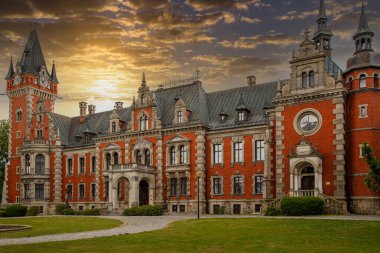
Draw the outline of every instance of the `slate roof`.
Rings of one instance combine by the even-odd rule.
[[[163,128],[168,128],[173,126],[175,104],[179,97],[183,100],[186,106],[191,112],[188,124],[202,123],[212,129],[218,129],[239,127],[247,125],[254,125],[265,124],[267,120],[264,116],[264,107],[272,104],[272,100],[276,95],[277,82],[273,82],[208,93],[203,90],[201,82],[196,82],[187,85],[155,91],[155,95],[157,110],[157,116],[161,119]],[[50,113],[53,123],[59,130],[63,145],[71,147],[91,145],[95,142],[90,138],[89,142],[85,142],[85,134],[95,137],[109,134],[110,115],[114,112],[112,110],[89,115],[87,115],[86,120],[80,124],[80,117],[68,117],[54,113]],[[131,118],[132,107],[115,110],[119,117],[124,123],[120,131],[125,133],[127,125]],[[242,103],[247,110],[247,120],[243,122],[236,122],[238,108],[242,108]],[[228,115],[226,120],[222,122],[219,115],[223,111]],[[281,81],[282,85],[286,81]]]
[[[21,67],[22,67],[22,71],[28,73],[38,74],[39,71],[41,66],[46,66],[43,54],[37,34],[36,30],[32,30],[31,32],[20,61]]]
[[[15,73],[13,65],[13,61],[12,56],[10,62],[10,63],[7,75],[6,75],[5,79],[10,79]]]
[[[357,33],[355,34],[354,38],[361,35],[361,34],[365,33],[369,34],[368,33],[373,35],[374,33],[370,28],[368,24],[367,18],[365,10],[364,3],[362,6],[360,19],[359,22]]]

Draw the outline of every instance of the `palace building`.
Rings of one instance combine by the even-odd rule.
[[[9,162],[6,169],[2,205],[17,203],[41,207],[41,212],[52,213],[56,204],[67,203],[75,209],[102,208],[117,212],[131,206],[161,204],[171,213],[196,213],[199,199],[201,212],[214,214],[223,209],[228,213],[241,214],[259,214],[270,204],[275,204],[285,196],[317,196],[323,198],[331,213],[346,213],[373,214],[380,211],[380,194],[369,191],[364,181],[369,169],[360,149],[365,142],[372,146],[376,155],[380,156],[380,115],[377,109],[380,99],[380,55],[374,51],[372,43],[374,35],[368,24],[363,5],[357,32],[353,35],[353,56],[348,59],[346,70],[341,70],[332,57],[333,48],[331,41],[333,34],[329,27],[323,0],[321,0],[316,32],[311,36],[309,31],[290,60],[290,79],[257,84],[254,76],[248,77],[248,86],[206,93],[197,77],[186,84],[151,90],[144,74],[136,97],[130,107],[123,107],[123,103],[117,101],[112,111],[96,112],[96,107],[85,102],[79,102],[79,117],[69,117],[54,113],[54,105],[58,95],[59,84],[55,67],[47,68],[36,30],[32,31],[20,59],[15,66],[11,60],[6,78],[7,94],[10,100],[9,107],[10,132],[9,137]]]

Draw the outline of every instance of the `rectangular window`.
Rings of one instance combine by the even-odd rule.
[[[255,204],[255,213],[261,213],[261,204]]]
[[[84,184],[80,184],[79,187],[79,198],[85,198],[85,185]]]
[[[213,178],[213,194],[218,195],[222,194],[222,187],[221,178],[217,177],[218,178]]]
[[[262,188],[263,184],[263,176],[255,176],[255,194],[262,194],[263,192]]]
[[[16,133],[16,138],[21,138],[21,133],[22,132],[18,131]]]
[[[30,197],[29,193],[30,195],[30,185],[29,184],[25,184],[24,187],[24,197],[25,199],[29,199]]]
[[[73,195],[73,186],[71,185],[67,185],[67,190],[66,195],[67,193],[67,199],[72,199]]]
[[[177,194],[177,178],[171,178],[170,181],[170,195],[172,196],[176,196]]]
[[[68,170],[68,174],[71,175],[73,174],[73,161],[71,158],[67,160],[68,162],[68,166],[67,164]]]
[[[220,205],[213,205],[213,214],[220,214]]]
[[[178,111],[178,123],[183,123],[183,112],[182,111]]]
[[[91,172],[94,173],[96,172],[96,157],[94,156],[90,159],[92,159],[92,163]]]
[[[255,142],[256,156],[256,161],[263,161],[264,159],[264,153],[265,155],[264,148],[264,142],[263,140],[259,140]]]
[[[180,212],[183,212],[184,214],[185,210],[185,205],[180,205]]]
[[[178,212],[178,206],[176,205],[172,205],[172,212]]]
[[[245,113],[243,112],[239,112],[238,115],[238,121],[245,121],[246,119]]]
[[[360,116],[359,114],[359,118],[364,118],[368,117],[367,112],[367,106],[365,105],[360,105],[359,108],[360,111],[359,112]]]
[[[243,194],[243,178],[241,176],[237,176],[233,178],[234,182],[234,186],[233,184],[234,190],[234,194]]]
[[[241,142],[236,142],[233,144],[234,150],[234,162],[236,163],[243,162],[243,143]]]
[[[241,205],[239,204],[234,204],[233,207],[233,214],[241,214]]]
[[[44,184],[35,184],[35,198],[38,199],[44,199]]]
[[[78,160],[80,161],[80,165],[79,172],[80,174],[84,174],[85,172],[85,159],[86,158],[82,157]]]
[[[186,196],[187,194],[187,177],[183,177],[185,178],[181,178],[181,194],[182,196]]]
[[[36,137],[38,138],[42,138],[43,136],[43,130],[41,129],[37,129],[36,132]]]
[[[95,198],[96,194],[96,184],[91,184],[91,198]]]
[[[222,162],[222,145],[220,144],[214,144],[213,147],[214,155],[213,153],[214,157],[214,164],[221,164]]]

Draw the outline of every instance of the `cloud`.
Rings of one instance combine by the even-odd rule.
[[[233,41],[225,40],[218,43],[220,45],[224,47],[231,48],[235,48],[254,49],[261,45],[271,45],[280,46],[282,47],[291,45],[299,43],[300,41],[299,39],[292,36],[281,33],[269,33],[271,34],[263,35],[258,35],[246,37],[241,37],[237,40]]]
[[[261,0],[216,0],[218,1],[212,0],[186,0],[186,4],[190,6],[199,11],[207,10],[212,9],[233,9],[244,10],[248,10],[250,6],[261,7],[269,7],[272,5],[263,3]]]
[[[257,18],[252,18],[244,16],[242,17],[241,17],[240,21],[243,22],[245,22],[251,24],[257,24],[261,22],[261,20]]]

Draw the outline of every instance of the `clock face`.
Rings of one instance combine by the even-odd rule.
[[[17,75],[14,80],[14,84],[17,85],[19,85],[21,82],[21,77],[18,75]]]
[[[300,130],[301,130],[304,132],[311,132],[315,130],[318,127],[319,121],[318,117],[313,113],[312,112],[309,112],[305,113],[300,117],[298,125]]]
[[[44,87],[46,87],[48,84],[48,80],[46,78],[42,77],[40,80],[41,85]]]

